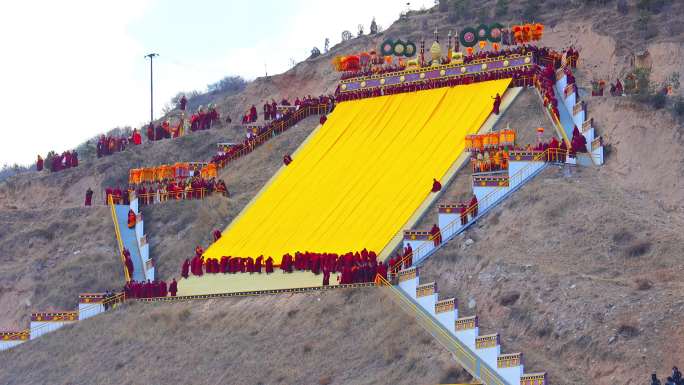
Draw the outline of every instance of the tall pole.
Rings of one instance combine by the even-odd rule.
[[[145,55],[145,57],[150,59],[150,126],[152,126],[153,136],[152,134],[153,140],[156,140],[156,131],[153,126],[153,118],[154,120],[153,113],[153,58],[160,55],[156,54],[158,53],[151,53],[147,55]]]

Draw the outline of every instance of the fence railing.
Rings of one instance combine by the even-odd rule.
[[[478,200],[477,204],[470,205],[466,208],[465,215],[471,218],[468,223],[473,221],[480,215],[474,215],[475,213],[482,214],[487,209],[494,205],[511,190],[521,183],[527,178],[535,173],[540,171],[538,165],[532,164],[528,164],[513,175],[509,177],[509,188],[497,188],[482,198]],[[390,267],[390,272],[395,275],[408,260],[421,255],[421,251],[427,254],[430,243],[424,243],[412,251],[412,254],[405,256]],[[454,236],[460,229],[466,225],[461,224],[461,219],[458,218],[450,222],[443,228],[439,229],[444,242]],[[568,155],[567,149],[563,154],[560,150],[550,151],[548,149],[534,156],[532,161],[542,161],[544,162],[556,160]],[[430,235],[427,240],[434,241],[435,235]]]
[[[122,264],[126,281],[126,282],[130,282],[131,278],[125,263],[124,250],[123,241],[121,235],[117,216],[113,199],[113,198],[110,194],[108,201],[110,209],[111,215],[114,225],[118,248],[119,248],[119,254]]]
[[[410,314],[414,315],[418,323],[437,340],[439,344],[452,353],[455,360],[467,371],[474,377],[481,380],[485,385],[519,385],[517,384],[509,384],[504,380],[472,351],[469,347],[464,344],[437,322],[433,318],[433,317],[420,308],[402,292],[393,286],[390,282],[378,275],[375,280],[379,287],[403,309]]]
[[[125,302],[126,298],[124,292],[120,293],[116,293],[111,297],[107,298],[100,303],[94,303],[77,311],[79,312],[81,311],[85,312],[89,310],[93,309],[101,305],[105,306],[105,305],[114,307],[117,304]],[[29,327],[27,330],[29,332],[29,339],[31,334],[35,332],[40,331],[50,326],[50,322],[46,322],[38,326],[33,328]],[[9,336],[24,334],[26,330],[12,334],[9,334]],[[68,321],[69,322],[77,322],[78,320]]]

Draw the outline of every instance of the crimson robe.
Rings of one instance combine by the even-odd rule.
[[[328,286],[329,284],[330,277],[330,273],[326,268],[323,272],[323,286]]]
[[[44,160],[39,156],[38,155],[38,159],[36,163],[36,167],[37,171],[42,171],[43,169],[44,164]]]
[[[433,184],[431,192],[435,193],[440,191],[442,187],[440,182],[435,179],[433,179]]]
[[[174,278],[170,284],[169,283],[169,288],[168,290],[171,296],[174,297],[176,296],[177,290],[177,283],[175,279]]]
[[[221,231],[219,230],[214,230],[213,234],[214,242],[216,242],[220,239],[221,235]]]
[[[254,272],[259,273],[261,273],[262,266],[263,256],[259,256],[255,261],[254,268]]]
[[[92,202],[93,191],[89,188],[86,192],[85,199],[85,206],[91,206]]]
[[[182,270],[181,275],[182,277],[187,279],[189,274],[188,275],[189,271],[190,263],[189,259],[185,259],[185,260],[182,265]]]
[[[251,273],[255,272],[254,271],[254,262],[252,258],[251,257],[247,257],[249,258],[246,258],[246,272]]]
[[[434,244],[435,247],[438,247],[441,243],[441,232],[439,227],[438,227],[435,223],[430,231],[430,234],[432,237]]]
[[[265,267],[266,273],[269,274],[274,272],[273,265],[273,260],[270,256],[267,260],[266,258]]]
[[[136,217],[135,213],[131,210],[129,210],[128,214],[128,218],[127,225],[129,229],[131,229],[135,227],[136,223]]]
[[[471,200],[469,208],[471,213],[471,217],[474,218],[478,215],[478,201],[476,196],[474,194]]]

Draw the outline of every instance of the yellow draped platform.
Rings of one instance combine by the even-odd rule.
[[[503,94],[511,79],[506,79],[468,85],[345,102],[338,105],[324,126],[318,128],[296,153],[292,163],[283,170],[224,232],[222,238],[205,252],[206,256],[218,258],[222,256],[272,256],[278,264],[283,254],[298,251],[333,252],[342,253],[366,248],[379,253],[402,227],[430,193],[433,178],[440,179],[464,149],[466,135],[475,134],[491,112],[495,93]]]

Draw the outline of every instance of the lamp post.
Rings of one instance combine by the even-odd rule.
[[[156,131],[153,126],[153,93],[153,57],[160,56],[156,53],[151,53],[144,56],[150,59],[150,125],[152,129],[153,134],[152,135],[153,140],[156,140]]]

